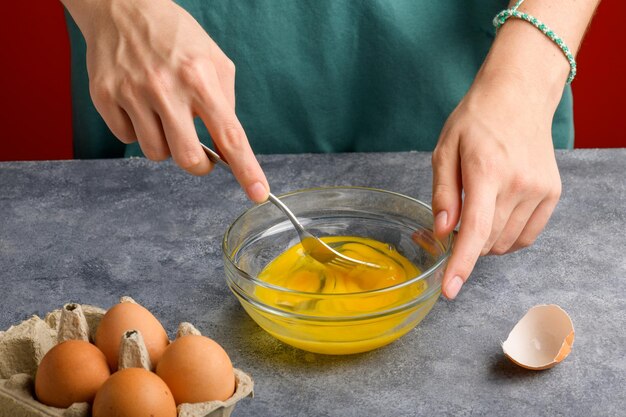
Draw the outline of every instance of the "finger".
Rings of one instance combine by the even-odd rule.
[[[102,105],[96,106],[96,109],[100,114],[111,132],[122,142],[126,144],[129,144],[137,141],[137,137],[131,120],[127,113],[122,108],[115,104],[111,104],[109,105]]]
[[[231,167],[233,174],[252,201],[259,203],[268,199],[269,187],[265,176],[250,146],[245,133],[233,109],[221,92],[213,89],[210,97],[206,95],[201,102],[197,104],[195,111],[203,120],[215,144]]]
[[[434,219],[434,231],[436,238],[441,239],[451,233],[459,220],[461,204],[461,179],[460,162],[458,149],[444,146],[436,148],[432,155],[433,179],[432,203]]]
[[[216,145],[230,165],[234,175],[251,200],[258,203],[265,201],[268,197],[269,187],[265,176],[250,146],[242,126],[237,119],[233,111],[229,109],[220,113],[201,114],[201,117],[204,121]]]
[[[518,208],[507,201],[503,201],[505,198],[498,197],[496,201],[496,206],[490,235],[482,250],[480,255],[483,256],[490,253],[494,244],[498,241],[509,222],[514,212]],[[528,216],[533,212],[529,211]],[[520,228],[519,232],[521,232]]]
[[[549,220],[555,208],[558,203],[558,199],[554,200],[547,199],[541,202],[536,208],[529,218],[514,244],[508,250],[509,253],[528,246],[532,245],[541,232],[545,227]]]
[[[524,228],[537,206],[536,201],[528,201],[520,204],[512,211],[505,226],[501,230],[499,234],[488,249],[488,253],[496,255],[502,255],[508,252],[518,239]]]
[[[213,58],[212,60],[215,66],[215,71],[219,80],[221,89],[224,96],[233,110],[235,109],[235,65],[224,53],[214,41],[210,39],[212,46],[212,52]]]
[[[230,75],[231,74],[225,74],[220,77],[220,84],[222,88],[222,91],[231,109],[235,110],[236,106],[235,91],[235,79],[234,74]]]
[[[235,67],[233,63],[225,57],[225,62],[222,63],[216,70],[222,92],[228,103],[231,109],[235,110],[236,103],[235,94]]]
[[[484,183],[479,187],[468,187],[461,216],[461,223],[457,239],[454,245],[453,252],[447,266],[442,284],[443,295],[450,299],[454,299],[470,275],[479,256],[490,234],[494,215],[497,192],[497,188],[492,184]]]
[[[177,114],[170,108],[161,110],[161,116],[166,139],[174,160],[180,167],[195,175],[206,175],[213,169],[213,165],[208,158],[202,148],[193,121],[193,115],[190,110],[182,111]]]
[[[148,105],[142,106],[134,106],[128,105],[125,109],[131,120],[142,151],[147,158],[151,160],[158,161],[164,160],[168,158],[170,154],[161,122],[159,117]]]
[[[112,90],[106,85],[102,83],[90,82],[89,89],[94,106],[103,119],[110,130],[121,142],[128,144],[137,141],[137,137],[134,130],[132,123],[129,116],[122,108],[118,106],[113,96]]]

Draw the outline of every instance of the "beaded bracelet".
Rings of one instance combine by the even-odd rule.
[[[511,17],[522,19],[530,23],[542,32],[550,39],[557,44],[564,54],[570,66],[570,71],[567,80],[567,84],[570,84],[573,80],[576,74],[576,62],[574,57],[570,50],[561,38],[552,31],[549,27],[539,20],[531,15],[517,10],[524,0],[519,0],[512,8],[504,10],[497,14],[493,20],[493,24],[497,30]]]

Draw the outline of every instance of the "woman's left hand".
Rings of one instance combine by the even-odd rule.
[[[545,226],[557,204],[561,193],[561,183],[553,148],[551,129],[555,105],[553,100],[548,100],[544,91],[532,92],[521,75],[507,74],[503,76],[480,72],[469,92],[447,120],[432,158],[433,170],[433,210],[435,218],[435,233],[438,238],[449,234],[460,220],[460,229],[442,283],[443,294],[450,299],[454,299],[472,271],[479,256],[489,254],[505,254],[531,245]]]

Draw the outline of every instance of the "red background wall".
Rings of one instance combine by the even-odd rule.
[[[64,159],[72,157],[69,46],[61,3],[54,0],[41,0],[34,2],[18,1],[3,5],[3,12],[0,21],[0,148],[0,160],[25,160]],[[574,83],[575,109],[576,147],[626,147],[626,118],[624,101],[626,97],[626,55],[623,48],[626,43],[626,33],[623,29],[623,18],[626,14],[626,2],[615,0],[603,0],[578,57],[578,75]]]

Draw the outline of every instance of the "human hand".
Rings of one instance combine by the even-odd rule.
[[[235,113],[235,66],[190,14],[170,0],[62,0],[81,29],[87,44],[87,65],[90,82],[90,92],[95,106],[114,135],[125,143],[138,142],[146,157],[153,160],[163,160],[171,156],[180,167],[195,175],[203,175],[210,172],[212,164],[202,150],[193,122],[194,116],[199,116],[207,127],[218,151],[231,165],[233,173],[251,200],[261,202],[267,199],[269,186],[248,142],[246,135]]]
[[[460,220],[460,228],[442,283],[443,294],[449,299],[454,299],[474,268],[479,255],[508,253],[532,244],[547,223],[560,197],[561,183],[553,149],[551,126],[555,107],[554,100],[546,100],[542,94],[534,95],[520,76],[502,76],[482,71],[465,97],[447,120],[432,158],[433,170],[433,210],[435,217],[435,235],[440,238],[450,233]]]

